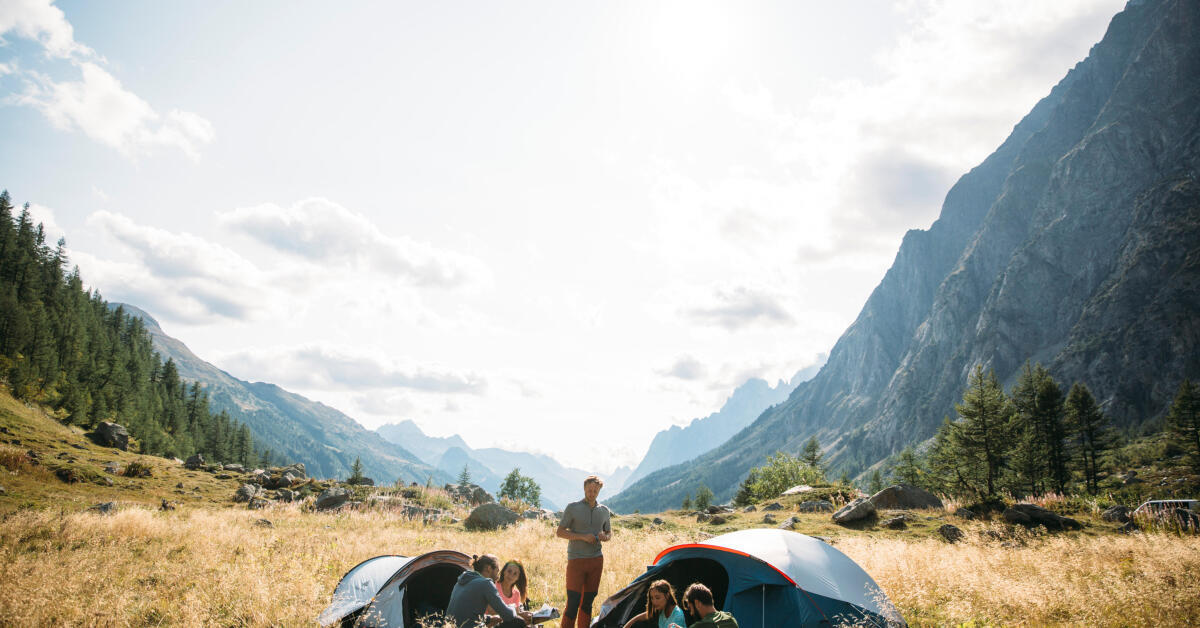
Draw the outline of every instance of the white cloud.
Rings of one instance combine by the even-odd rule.
[[[31,73],[32,80],[25,92],[15,97],[15,102],[31,106],[41,111],[52,124],[64,130],[78,129],[96,141],[110,146],[127,155],[139,155],[160,147],[176,147],[193,159],[198,159],[200,146],[213,140],[212,124],[195,113],[173,110],[163,119],[151,106],[135,94],[125,89],[115,77],[95,63],[83,62],[78,65],[81,73],[81,81],[55,82],[47,76]]]
[[[457,287],[487,277],[486,267],[475,258],[403,237],[388,236],[364,216],[323,198],[311,198],[297,202],[287,209],[271,203],[219,213],[218,220],[225,226],[243,233],[269,247],[316,263],[372,270],[399,277],[418,286]]]
[[[684,311],[684,315],[696,323],[719,326],[729,331],[737,331],[750,326],[775,325],[782,325],[794,323],[794,318],[788,311],[780,297],[771,293],[764,289],[744,286],[736,286],[731,288],[721,288],[716,291],[708,305],[693,307]]]
[[[123,87],[118,79],[101,66],[103,59],[88,47],[75,41],[72,27],[61,10],[46,0],[9,0],[0,4],[0,37],[9,33],[38,42],[49,57],[67,59],[79,73],[79,80],[62,80],[38,71],[20,71],[15,62],[0,65],[0,76],[17,73],[26,80],[26,90],[10,96],[4,101],[36,108],[55,126],[64,130],[78,130],[94,140],[114,148],[127,156],[135,157],[160,148],[177,148],[194,160],[199,158],[199,147],[212,141],[214,134],[212,123],[198,114],[175,109],[163,116],[137,95]]]
[[[702,379],[706,377],[708,371],[704,364],[690,355],[686,355],[681,357],[670,367],[661,372],[663,375],[683,380],[690,381]]]
[[[298,388],[322,390],[354,390],[405,389],[429,393],[482,395],[487,389],[487,379],[475,373],[455,371],[434,366],[400,363],[383,355],[366,349],[324,345],[306,345],[300,346],[241,351],[222,357],[220,363],[231,372],[253,374],[253,378]]]
[[[64,58],[95,55],[91,49],[75,41],[72,27],[61,10],[53,6],[50,0],[5,0],[0,6],[0,36],[10,31],[15,31],[19,36],[39,42],[44,48],[47,54],[55,57]]]
[[[65,237],[65,232],[58,224],[55,218],[55,213],[51,208],[41,205],[32,202],[29,207],[30,215],[35,224],[42,224],[45,236],[45,240],[48,244],[52,245],[57,242],[60,238]]]
[[[122,250],[133,255],[134,261],[118,261],[110,254],[101,257],[77,251],[72,254],[85,263],[85,278],[89,284],[103,288],[107,297],[132,303],[166,317],[189,322],[198,322],[219,318],[238,320],[260,316],[271,301],[272,284],[256,266],[232,250],[187,233],[177,234],[165,230],[138,224],[122,215],[100,210],[89,217],[88,227],[118,244]]]

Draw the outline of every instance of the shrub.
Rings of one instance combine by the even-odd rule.
[[[147,478],[152,477],[152,469],[150,466],[138,461],[133,461],[128,464],[123,471],[122,476],[134,478]]]

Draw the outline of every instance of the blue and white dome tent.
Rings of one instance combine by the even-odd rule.
[[[318,616],[317,622],[324,628],[337,625],[341,628],[410,628],[417,625],[417,620],[429,614],[444,613],[455,583],[459,575],[470,568],[470,557],[460,552],[449,550],[438,550],[413,557],[388,555],[371,558],[354,567],[344,575],[335,588],[330,605]]]
[[[679,595],[693,582],[701,582],[712,590],[717,608],[731,613],[742,628],[751,628],[852,625],[897,628],[906,626],[906,622],[871,577],[853,560],[821,540],[793,532],[775,529],[750,529],[718,536],[701,543],[677,545],[662,551],[642,575],[603,603],[592,628],[621,628],[630,619],[645,609],[646,592],[652,580],[667,579]]]

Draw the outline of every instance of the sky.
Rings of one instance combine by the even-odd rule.
[[[2,0],[0,9],[0,186],[31,210],[53,239],[61,235],[86,284],[107,299],[138,305],[201,357],[241,379],[274,383],[341,410],[370,429],[409,418],[430,435],[461,434],[470,445],[546,453],[571,466],[604,473],[639,462],[655,432],[712,413],[747,378],[785,379],[829,351],[886,272],[906,230],[929,228],[953,182],[997,148],[1018,121],[1098,42],[1122,2],[1111,0],[768,2],[207,2]]]

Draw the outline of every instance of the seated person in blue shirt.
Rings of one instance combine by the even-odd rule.
[[[650,587],[647,593],[647,602],[646,611],[634,617],[623,628],[632,628],[640,622],[657,620],[651,625],[657,628],[686,628],[684,613],[677,603],[672,585],[666,580],[660,579],[651,583]]]

